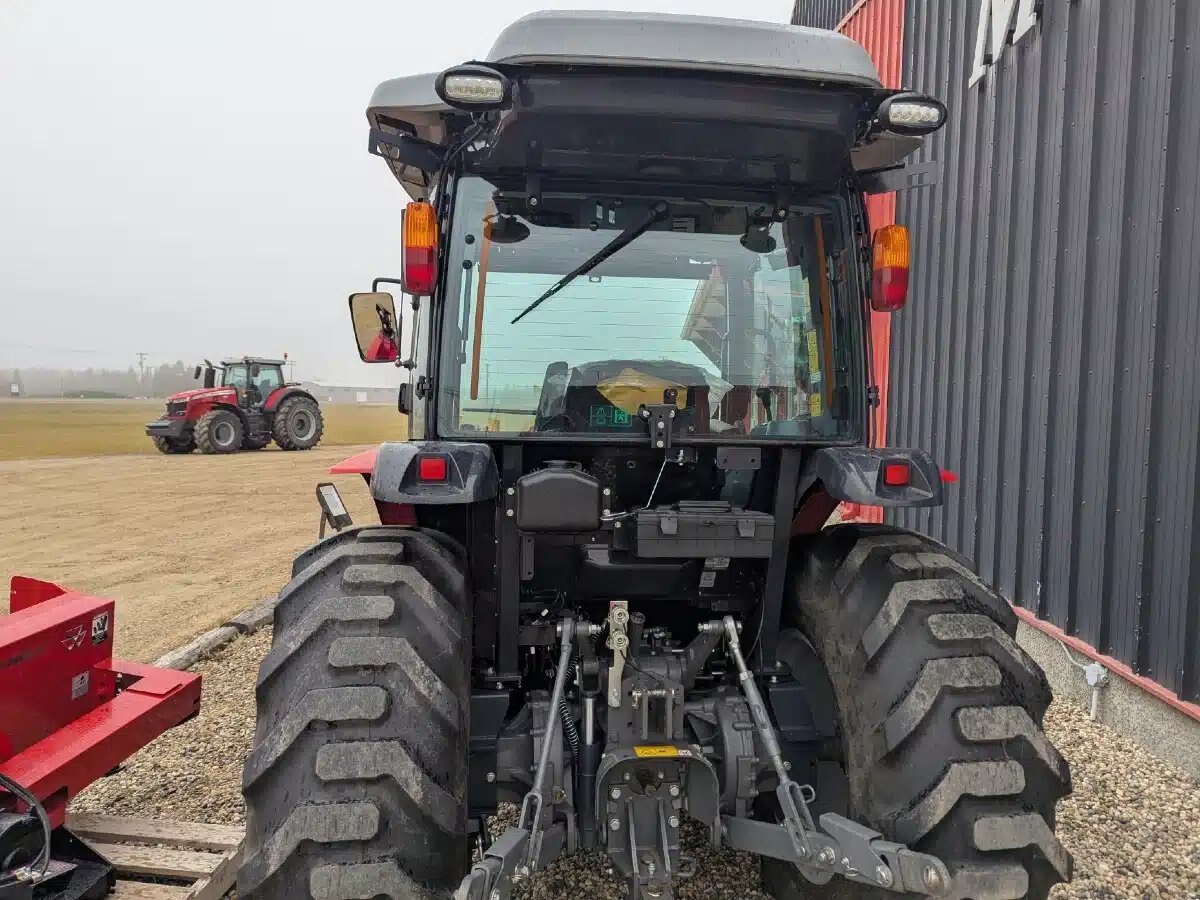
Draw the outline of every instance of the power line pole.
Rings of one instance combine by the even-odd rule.
[[[146,353],[140,352],[136,354],[138,356],[139,376],[139,382],[144,381],[144,364],[145,358],[149,355]]]

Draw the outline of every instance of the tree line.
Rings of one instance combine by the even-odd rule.
[[[134,365],[124,369],[65,369],[43,368],[0,369],[0,396],[9,397],[13,395],[13,384],[17,387],[16,395],[30,398],[75,397],[148,397],[161,398],[180,391],[201,387],[201,383],[193,379],[193,366],[187,366],[181,359],[176,362],[157,366],[146,366],[142,373]]]

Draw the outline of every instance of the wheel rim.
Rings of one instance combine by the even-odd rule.
[[[214,442],[219,446],[225,447],[232,444],[235,436],[235,431],[231,423],[227,422],[218,422],[214,430]]]
[[[310,439],[315,431],[316,426],[315,419],[307,410],[297,410],[292,417],[292,429],[293,436],[296,440],[303,441]]]

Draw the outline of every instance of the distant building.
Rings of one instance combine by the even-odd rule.
[[[395,404],[397,397],[398,387],[373,387],[326,385],[315,382],[303,382],[302,386],[321,402],[330,403],[380,403]]]

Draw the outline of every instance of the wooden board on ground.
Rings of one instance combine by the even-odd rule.
[[[113,900],[220,900],[234,885],[241,853],[243,829],[228,826],[129,818],[87,814],[68,816],[67,826],[113,864],[119,876]],[[161,884],[139,879],[166,879],[176,883]]]

